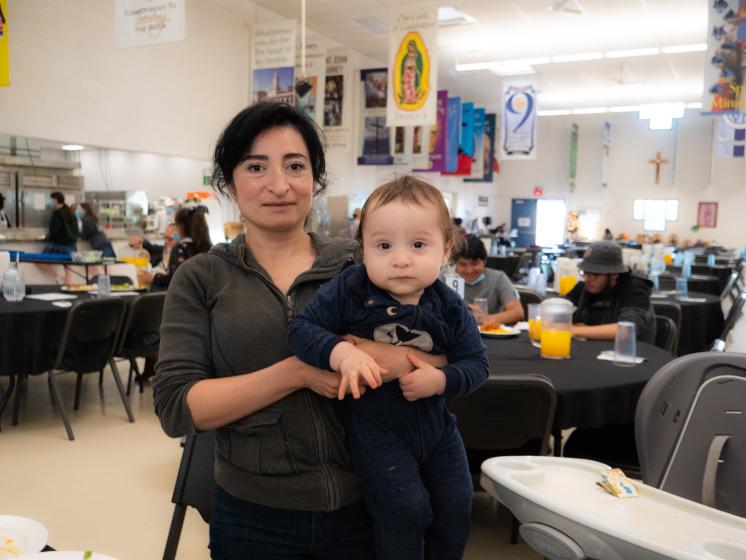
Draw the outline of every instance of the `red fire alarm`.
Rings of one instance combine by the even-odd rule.
[[[543,188],[539,186],[535,187],[534,186],[533,192],[534,196],[538,197],[543,196]]]

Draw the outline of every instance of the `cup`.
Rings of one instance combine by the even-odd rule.
[[[541,337],[541,304],[528,304],[528,312],[529,334],[530,339],[535,346],[539,346]]]
[[[111,295],[110,277],[104,274],[100,276],[99,274],[97,283],[98,287],[98,297],[106,297]]]
[[[473,303],[477,308],[481,310],[484,315],[478,314],[475,313],[475,319],[477,319],[477,322],[480,323],[488,313],[488,298],[478,297],[480,298],[474,298]]]
[[[657,272],[653,272],[649,275],[649,279],[653,284],[653,291],[657,294],[660,290],[660,274]]]
[[[564,275],[559,277],[559,295],[563,296],[570,292],[574,287],[578,281],[574,275]]]
[[[688,282],[687,278],[683,277],[676,277],[675,292],[675,299],[683,299],[687,298],[688,294]]]
[[[618,365],[627,366],[635,365],[636,355],[636,331],[634,322],[620,321],[617,325],[614,350],[614,363]]]

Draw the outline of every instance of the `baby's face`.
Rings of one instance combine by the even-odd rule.
[[[367,213],[364,224],[363,237],[364,260],[369,278],[377,286],[385,290],[401,304],[417,304],[425,288],[437,280],[441,267],[446,264],[450,249],[445,243],[437,208],[432,203],[426,202],[422,205],[405,205],[401,200],[396,200]]]

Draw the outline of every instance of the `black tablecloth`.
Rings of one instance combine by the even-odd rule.
[[[721,292],[719,281],[717,276],[692,274],[687,280],[688,290],[694,292],[701,292],[719,296]],[[670,272],[666,272],[660,275],[660,290],[670,290],[675,288],[676,275]]]
[[[668,353],[652,345],[637,341],[637,354],[648,359],[642,363],[631,367],[616,366],[613,362],[595,359],[602,350],[613,349],[613,341],[572,341],[571,358],[564,360],[553,360],[540,358],[539,349],[531,345],[525,332],[518,337],[506,339],[485,339],[490,365],[491,375],[496,376],[503,374],[542,374],[553,382],[558,398],[553,431],[573,427],[598,427],[613,423],[629,423],[633,421],[637,401],[646,382],[660,367],[672,359]]]
[[[692,266],[692,271],[695,275],[704,276],[713,276],[718,279],[719,287],[718,295],[722,292],[731,276],[733,270],[730,266],[720,265],[712,267],[705,265],[696,264]],[[671,266],[666,269],[674,274],[681,274],[681,267],[677,266]]]
[[[690,292],[689,297],[697,299],[705,298],[705,302],[678,301],[673,295],[652,298],[652,302],[666,302],[679,304],[682,311],[682,321],[678,344],[678,355],[682,355],[709,350],[712,342],[721,335],[724,325],[724,317],[719,297],[709,294],[694,292]]]
[[[520,256],[506,255],[508,256],[487,256],[486,266],[493,269],[501,270],[510,278],[512,278],[516,271]]]

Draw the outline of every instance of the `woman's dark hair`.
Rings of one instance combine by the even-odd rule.
[[[212,245],[206,220],[204,207],[181,208],[174,216],[174,223],[180,227],[185,237],[191,237],[196,253],[204,253],[209,251]]]
[[[260,102],[248,107],[236,115],[222,133],[215,147],[213,162],[212,187],[224,195],[232,196],[231,188],[234,170],[248,154],[257,137],[271,128],[290,126],[295,129],[302,137],[308,150],[313,178],[316,185],[315,194],[323,192],[327,185],[324,150],[323,133],[315,122],[295,107],[285,104],[269,102]]]
[[[97,226],[99,222],[98,216],[94,213],[90,203],[83,202],[78,205],[84,210],[86,216],[90,217]]]
[[[465,236],[465,245],[463,249],[454,254],[454,260],[461,258],[472,260],[482,260],[486,261],[487,257],[487,252],[484,245],[479,236],[473,234]]]
[[[56,200],[58,204],[65,204],[65,198],[63,193],[56,191],[50,194],[49,197]]]

